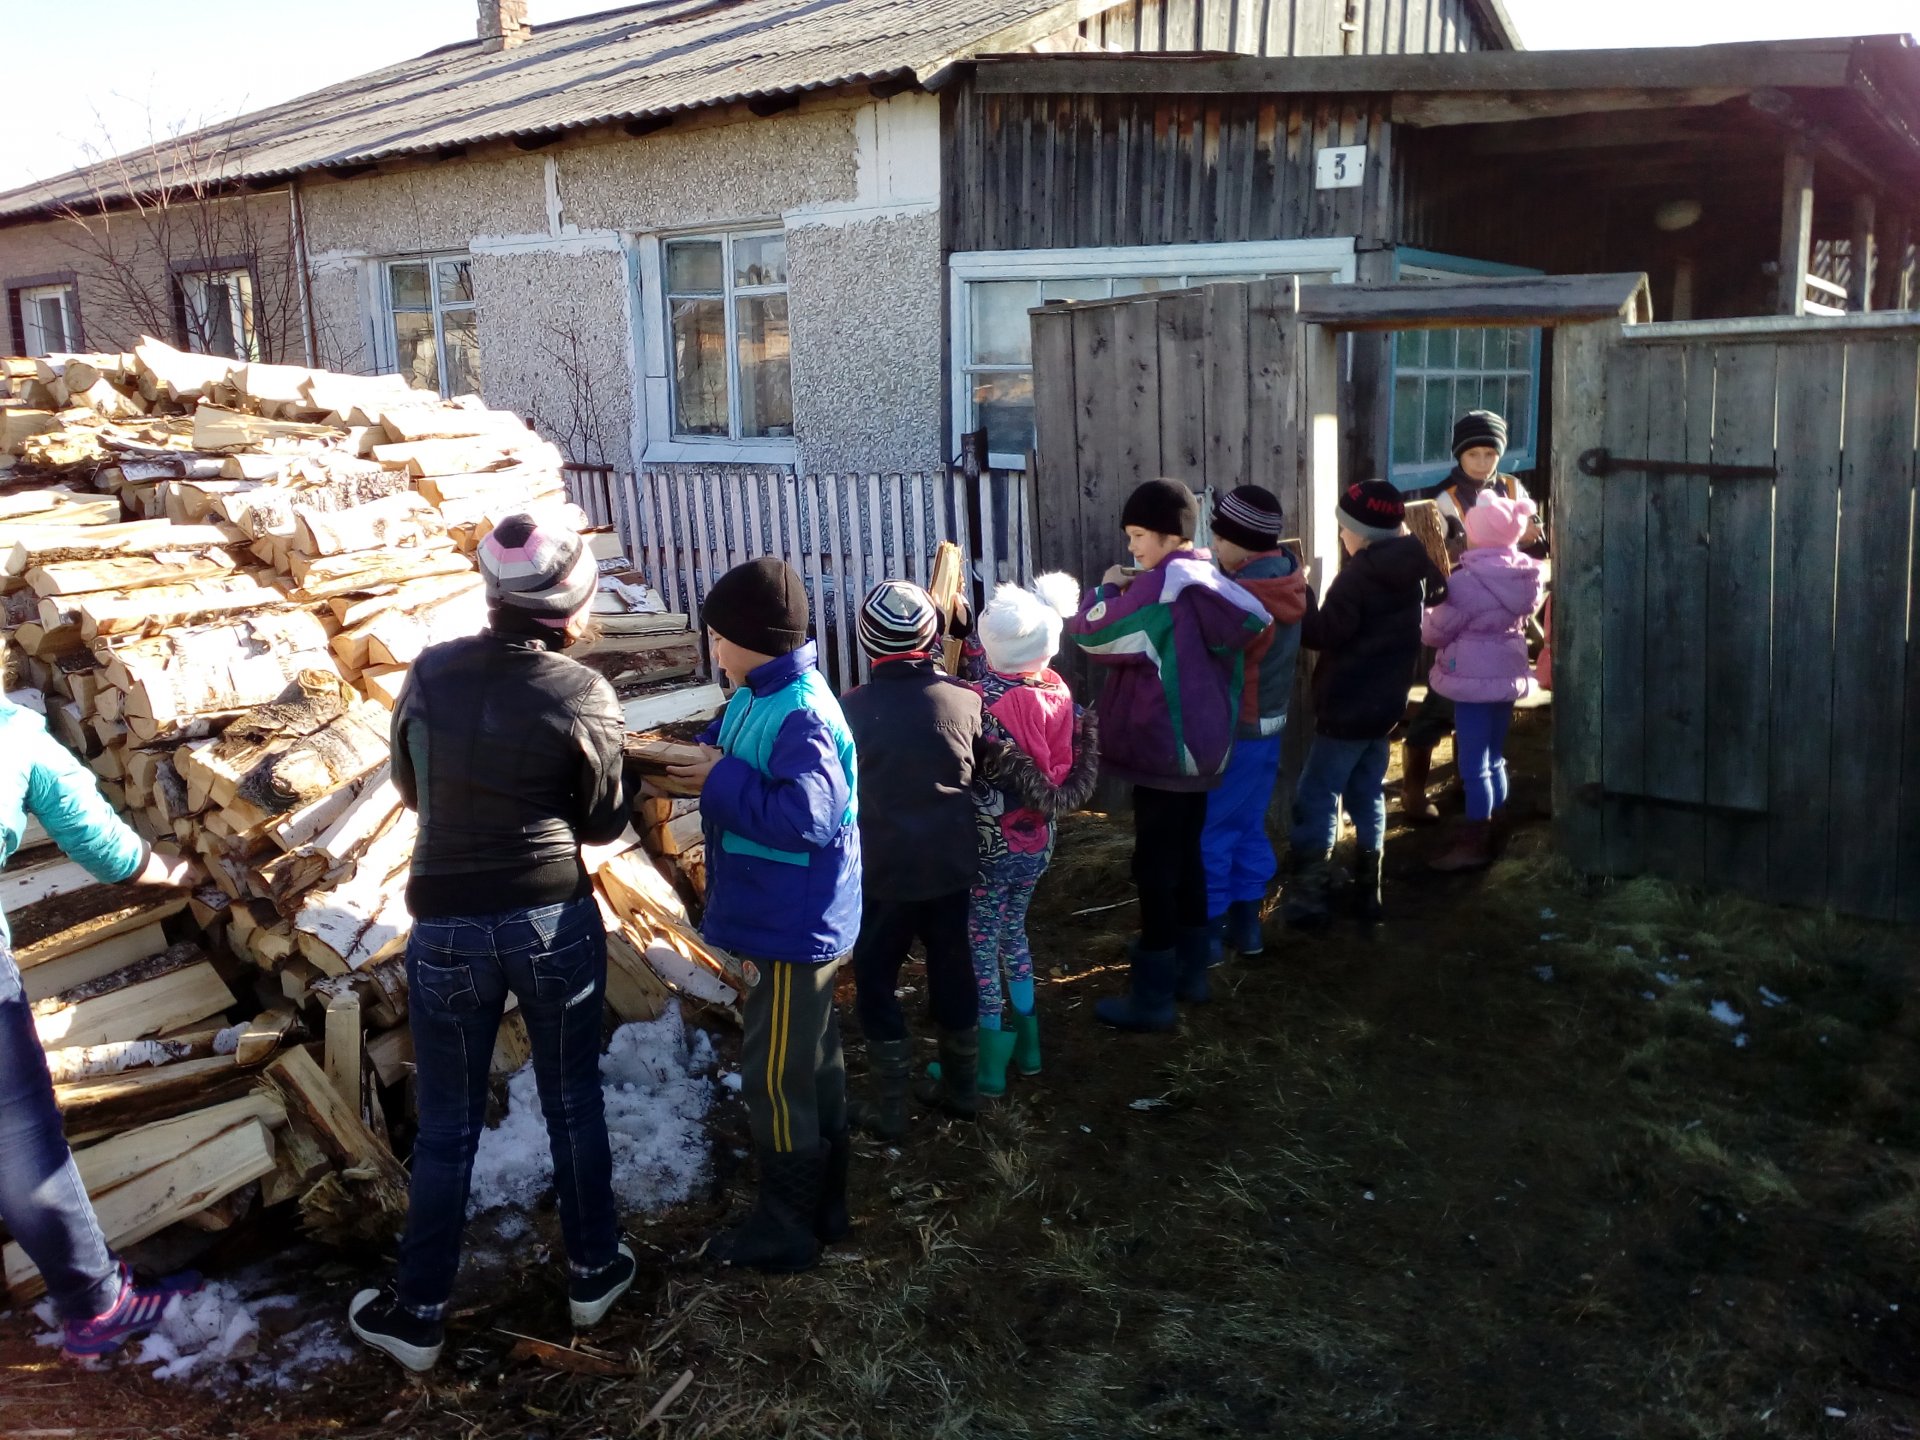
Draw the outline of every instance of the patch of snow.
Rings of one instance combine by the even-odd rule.
[[[1543,933],[1540,937],[1541,943],[1552,943],[1561,941],[1565,939],[1565,934],[1558,932],[1552,932],[1550,933]]]
[[[1533,967],[1533,972],[1538,979],[1544,982],[1552,982],[1555,976],[1554,967],[1549,964],[1544,964]]]
[[[1375,1199],[1375,1193],[1370,1189],[1363,1192],[1363,1200],[1371,1202]]]
[[[1616,952],[1625,955],[1637,957],[1637,953],[1632,945],[1621,944],[1616,946]]]
[[[1655,979],[1665,986],[1670,987],[1680,983],[1679,977],[1671,972],[1657,970],[1653,973]]]
[[[677,1003],[655,1020],[625,1025],[616,1030],[600,1065],[607,1126],[612,1149],[614,1194],[625,1210],[656,1211],[689,1198],[705,1171],[709,1146],[703,1122],[713,1097],[714,1052],[705,1032],[686,1028]],[[531,1063],[510,1077],[508,1111],[499,1125],[482,1133],[474,1166],[469,1214],[507,1206],[530,1211],[552,1183],[550,1147]]]
[[[1557,918],[1556,913],[1552,908],[1542,908],[1539,912],[1539,918],[1543,920],[1551,920]]]
[[[1654,991],[1641,991],[1641,998],[1648,1001],[1654,1001],[1658,998]]]
[[[1169,1102],[1163,1098],[1153,1097],[1146,1097],[1133,1100],[1129,1104],[1130,1109],[1143,1112],[1167,1106]]]
[[[1728,1002],[1716,999],[1710,1004],[1709,1017],[1728,1027],[1738,1027],[1744,1024],[1744,1016],[1732,1008]]]
[[[1745,1048],[1749,1042],[1749,1037],[1746,1033],[1742,1033],[1736,1036],[1733,1042],[1736,1048]]]
[[[1824,1413],[1827,1418],[1841,1419],[1847,1417],[1847,1412],[1843,1409],[1829,1405],[1824,1408]]]
[[[1772,1008],[1788,1004],[1787,998],[1777,994],[1764,985],[1757,988],[1764,1007]]]

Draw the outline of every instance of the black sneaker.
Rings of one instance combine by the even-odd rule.
[[[623,1242],[617,1246],[617,1258],[608,1265],[586,1276],[571,1277],[569,1283],[569,1309],[573,1327],[582,1329],[593,1326],[602,1320],[620,1296],[627,1292],[637,1275],[637,1262],[629,1246]]]
[[[431,1369],[440,1357],[444,1342],[444,1325],[442,1321],[420,1319],[399,1304],[395,1288],[390,1285],[377,1290],[370,1289],[359,1292],[350,1303],[348,1313],[350,1328],[364,1343],[387,1354],[412,1372],[423,1373]]]

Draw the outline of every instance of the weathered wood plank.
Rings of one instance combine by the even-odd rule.
[[[1553,816],[1558,849],[1577,868],[1597,871],[1604,862],[1604,833],[1599,809],[1581,794],[1601,780],[1604,640],[1602,482],[1582,474],[1575,463],[1579,452],[1602,443],[1602,419],[1607,404],[1605,355],[1619,339],[1618,323],[1563,328],[1553,333],[1553,405],[1559,432],[1552,456],[1554,584],[1554,721]]]
[[[1902,742],[1909,667],[1915,663],[1901,605],[1889,601],[1911,593],[1909,516],[1914,482],[1917,366],[1920,350],[1911,340],[1886,339],[1859,342],[1846,348],[1845,449],[1840,478],[1832,698],[1837,733],[1831,751],[1831,785],[1836,818],[1828,846],[1829,902],[1845,912],[1891,919],[1898,911],[1897,868],[1900,796],[1889,774]]]
[[[1120,373],[1116,350],[1116,307],[1099,305],[1074,315],[1074,363],[1082,548],[1075,573],[1089,585],[1121,557],[1119,518],[1126,491],[1110,469],[1109,448],[1120,424]]]
[[[1205,407],[1208,431],[1205,473],[1207,484],[1227,490],[1239,484],[1248,476],[1250,366],[1248,353],[1250,296],[1245,285],[1217,284],[1205,286],[1207,367]]]
[[[1843,385],[1849,349],[1838,342],[1796,349],[1782,369],[1778,409],[1778,479],[1774,484],[1773,594],[1772,646],[1779,661],[1773,668],[1770,737],[1769,898],[1816,906],[1828,898],[1828,837],[1846,830],[1859,820],[1843,795],[1842,822],[1834,827],[1829,757],[1835,740],[1835,647],[1852,644],[1846,633],[1834,631],[1836,534],[1840,508]],[[1849,459],[1859,436],[1847,435]],[[1843,710],[1845,730],[1853,729],[1853,717]],[[1841,748],[1856,750],[1855,740],[1846,738]]]
[[[1770,657],[1772,494],[1768,483],[1749,480],[1716,480],[1708,493],[1711,543],[1708,594],[1708,734],[1706,802],[1721,809],[1707,816],[1707,879],[1710,884],[1764,895],[1768,882],[1767,808],[1769,803]],[[1716,389],[1713,461],[1726,464],[1765,465],[1774,463],[1775,411],[1779,348],[1769,344],[1732,344],[1716,347]],[[1754,812],[1755,818],[1738,818],[1727,810]]]
[[[1154,306],[1158,338],[1159,474],[1185,480],[1197,492],[1206,486],[1205,337],[1205,306],[1201,295],[1186,293],[1167,296]]]
[[[1041,523],[1036,563],[1044,570],[1062,569],[1082,579],[1083,552],[1078,467],[1074,317],[1064,307],[1037,312],[1031,317],[1035,395],[1036,458]]]
[[[1151,299],[1140,299],[1112,307],[1115,314],[1115,361],[1120,377],[1120,442],[1115,459],[1115,480],[1122,498],[1137,485],[1158,475],[1161,456],[1159,354],[1156,318],[1157,302]]]
[[[1679,637],[1707,635],[1708,481],[1704,475],[1651,475],[1647,477],[1646,626],[1659,648],[1659,661],[1645,668],[1645,792],[1671,802],[1646,829],[1646,859],[1649,870],[1684,883],[1699,883],[1705,862],[1703,820],[1697,807],[1705,798],[1706,708],[1705,644],[1681,642]],[[1707,346],[1685,348],[1641,347],[1648,373],[1648,451],[1657,457],[1707,461],[1711,452],[1714,374],[1713,351]]]
[[[1647,629],[1647,482],[1645,473],[1622,468],[1600,482],[1600,509],[1603,530],[1601,596],[1605,634],[1601,670],[1603,786],[1612,795],[1635,798],[1645,794]],[[1649,379],[1646,353],[1628,344],[1613,345],[1606,356],[1606,406],[1604,425],[1607,448],[1624,459],[1652,458],[1648,446]],[[1637,874],[1645,864],[1646,807],[1636,799],[1609,799],[1602,806],[1604,869],[1615,876]]]
[[[1598,275],[1490,277],[1455,283],[1418,286],[1313,284],[1301,287],[1300,305],[1303,319],[1342,330],[1386,330],[1448,328],[1467,323],[1546,325],[1650,315],[1650,300],[1644,273]]]

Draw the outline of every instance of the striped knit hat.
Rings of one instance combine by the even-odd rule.
[[[922,587],[904,580],[888,579],[873,588],[862,603],[857,624],[858,639],[868,655],[876,658],[929,652],[941,631],[941,617],[929,594]]]
[[[1244,485],[1233,489],[1219,501],[1212,518],[1213,535],[1256,553],[1273,550],[1279,542],[1284,523],[1281,503],[1271,492],[1260,486]]]
[[[573,616],[590,605],[598,584],[598,568],[590,549],[574,531],[551,523],[543,525],[530,514],[518,513],[500,520],[479,546],[478,558],[488,605],[518,612],[545,625],[560,629]]]

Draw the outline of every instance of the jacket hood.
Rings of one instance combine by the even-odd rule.
[[[756,697],[778,692],[816,663],[817,647],[815,641],[808,641],[788,654],[772,658],[750,672],[746,678],[748,687]]]
[[[1275,551],[1256,556],[1229,578],[1259,599],[1276,623],[1286,625],[1297,622],[1304,615],[1307,602],[1306,576],[1303,568],[1286,551]]]
[[[1544,577],[1539,565],[1532,559],[1515,551],[1503,549],[1475,549],[1463,553],[1459,567],[1488,591],[1500,605],[1516,615],[1529,615],[1537,609],[1543,597]]]

